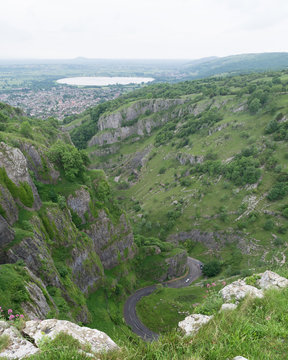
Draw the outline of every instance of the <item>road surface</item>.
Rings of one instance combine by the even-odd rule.
[[[136,304],[142,297],[150,295],[156,289],[157,285],[153,285],[138,290],[127,299],[124,305],[124,318],[126,323],[130,326],[132,331],[146,341],[152,341],[157,339],[159,335],[155,333],[146,327],[140,320],[137,316],[136,311]],[[180,288],[188,286],[199,277],[200,277],[202,273],[200,268],[201,262],[188,256],[187,263],[188,267],[188,271],[186,275],[179,279],[168,281],[161,284],[165,285],[171,288]]]

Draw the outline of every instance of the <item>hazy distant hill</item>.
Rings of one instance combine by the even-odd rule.
[[[210,76],[219,74],[232,73],[240,73],[256,71],[267,71],[284,69],[288,67],[288,53],[262,53],[260,54],[244,54],[218,58],[205,58],[190,62],[183,66],[182,71],[187,73],[187,78],[197,78]]]

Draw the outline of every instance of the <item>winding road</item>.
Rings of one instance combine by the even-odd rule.
[[[124,318],[126,323],[130,326],[131,330],[139,336],[146,341],[151,341],[156,340],[160,336],[149,329],[141,322],[136,313],[136,303],[143,297],[149,295],[156,290],[157,285],[156,284],[138,290],[127,299],[124,305]],[[188,256],[187,262],[188,268],[187,274],[183,277],[175,280],[169,281],[162,283],[164,285],[171,288],[180,288],[188,286],[199,277],[200,277],[202,273],[200,268],[201,262]]]

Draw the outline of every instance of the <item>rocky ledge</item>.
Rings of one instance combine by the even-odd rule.
[[[25,322],[27,323],[22,331],[23,335],[12,325],[4,321],[0,321],[0,336],[5,335],[9,340],[8,345],[0,354],[1,358],[5,357],[8,359],[22,359],[41,351],[38,347],[44,337],[54,339],[59,333],[64,332],[80,342],[80,344],[84,345],[88,344],[91,350],[85,355],[92,356],[96,353],[118,349],[118,347],[114,341],[106,334],[96,329],[92,329],[85,327],[81,327],[71,322],[62,320],[51,319],[43,321],[39,320]]]

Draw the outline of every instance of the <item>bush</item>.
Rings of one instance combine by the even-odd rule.
[[[82,151],[80,151],[73,146],[74,145],[67,144],[59,140],[54,144],[52,146],[48,154],[49,159],[57,165],[58,165],[60,169],[64,170],[65,177],[72,182],[75,178],[79,177],[83,177],[83,173],[85,172],[85,167],[88,163],[88,159],[86,154]]]
[[[288,184],[286,183],[281,183],[279,182],[274,185],[268,194],[267,197],[270,201],[273,201],[283,199],[286,195],[288,191]]]
[[[203,267],[202,274],[208,277],[212,277],[218,275],[221,271],[221,263],[217,260],[212,260],[204,265]]]
[[[21,125],[20,128],[20,132],[24,137],[28,138],[32,138],[32,128],[28,121],[24,121]]]
[[[274,221],[271,219],[270,219],[266,221],[263,227],[263,229],[267,231],[271,231],[274,227]]]

